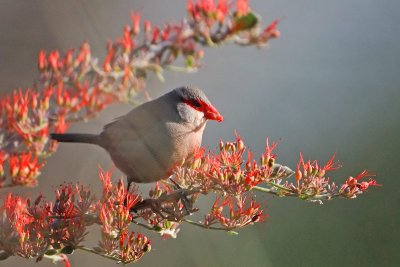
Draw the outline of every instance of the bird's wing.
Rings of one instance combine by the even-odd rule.
[[[107,128],[111,127],[125,116],[120,116],[118,117],[113,119],[113,121],[105,125],[104,124],[103,130],[107,129]]]
[[[112,122],[105,125],[102,134],[101,132],[102,137],[115,142],[115,139],[126,138],[134,138],[141,135],[144,133],[151,131],[152,128],[156,127],[162,123],[151,107],[146,103],[142,105],[135,108],[125,115],[117,118]]]

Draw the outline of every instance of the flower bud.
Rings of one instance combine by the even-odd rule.
[[[261,165],[265,165],[265,156],[263,153],[260,158],[260,163]]]
[[[224,148],[224,142],[221,140],[220,139],[219,146],[221,152]]]
[[[238,151],[239,150],[243,150],[245,147],[243,142],[240,138],[237,142]]]
[[[143,250],[143,252],[150,252],[151,250],[151,241],[149,241],[144,245]]]
[[[274,160],[275,162],[274,158],[270,158],[268,161],[268,167],[272,168],[274,164]]]
[[[297,170],[295,177],[296,181],[299,182],[301,180],[302,176],[302,172],[299,170]]]
[[[226,151],[229,151],[230,147],[230,142],[227,142],[224,147],[225,152]]]

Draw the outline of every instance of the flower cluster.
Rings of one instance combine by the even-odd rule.
[[[98,203],[99,219],[101,226],[102,239],[98,250],[107,255],[114,258],[119,261],[126,263],[136,261],[142,257],[146,252],[150,251],[151,241],[144,236],[140,234],[135,235],[134,232],[129,232],[128,228],[132,220],[131,208],[137,204],[141,199],[139,195],[135,192],[135,188],[131,187],[128,191],[121,179],[117,185],[113,185],[111,181],[111,172],[100,172],[100,176],[103,186],[103,193],[101,201]]]
[[[45,158],[55,151],[56,143],[49,140],[49,133],[64,133],[71,123],[92,117],[112,102],[131,102],[136,103],[135,98],[142,91],[147,98],[148,94],[144,91],[146,78],[149,73],[154,73],[163,81],[162,72],[167,69],[190,72],[197,70],[204,53],[200,46],[216,46],[229,41],[242,45],[262,45],[279,36],[279,32],[276,28],[276,21],[264,29],[259,28],[259,18],[251,10],[246,1],[237,0],[236,6],[227,4],[227,1],[202,0],[194,2],[188,1],[188,18],[179,23],[166,23],[162,27],[153,25],[147,20],[142,21],[139,13],[131,13],[132,22],[124,27],[122,35],[113,42],[107,43],[107,54],[102,62],[92,55],[89,43],[84,43],[78,50],[70,49],[64,54],[56,50],[50,51],[40,50],[38,57],[38,66],[40,77],[31,88],[25,90],[19,89],[8,95],[3,96],[0,101],[0,187],[23,185],[33,186],[37,184],[36,178],[45,162]],[[12,157],[23,157],[31,154],[23,160],[13,161],[14,169],[23,170],[18,178],[11,174],[4,173],[5,166],[10,165]],[[184,63],[183,67],[173,65],[178,58],[182,58]],[[35,170],[26,175],[26,168]],[[11,176],[10,182],[5,181]]]
[[[175,181],[182,186],[186,188],[198,188],[203,192],[213,191],[236,196],[247,192],[259,184],[265,182],[272,180],[279,179],[291,176],[294,172],[289,168],[275,163],[276,155],[272,153],[278,143],[269,144],[268,139],[264,152],[260,155],[259,163],[255,160],[251,151],[246,151],[247,149],[241,137],[237,136],[235,142],[225,142],[221,141],[219,145],[219,153],[207,153],[203,150],[199,150],[195,155],[192,161],[189,161],[177,169]]]
[[[201,148],[191,159],[176,168],[171,179],[159,182],[150,190],[148,198],[142,198],[134,185],[127,189],[122,180],[115,184],[111,180],[111,172],[100,171],[99,177],[103,187],[101,198],[96,200],[89,188],[79,185],[66,184],[59,187],[55,192],[55,202],[45,202],[42,196],[33,201],[9,193],[0,208],[0,258],[4,259],[12,255],[17,255],[29,258],[36,257],[40,260],[45,257],[67,262],[67,255],[78,249],[90,252],[119,262],[126,263],[137,261],[151,250],[151,241],[137,230],[132,231],[131,227],[141,227],[160,234],[164,238],[176,238],[182,223],[186,223],[211,230],[220,230],[235,234],[235,230],[265,220],[266,216],[263,212],[261,205],[256,201],[254,192],[258,191],[282,197],[287,196],[297,197],[303,200],[319,202],[337,197],[354,198],[372,186],[378,185],[375,180],[359,181],[370,174],[365,171],[355,177],[349,177],[343,184],[338,186],[326,177],[326,173],[339,167],[333,156],[324,166],[315,161],[305,161],[301,153],[296,172],[285,166],[276,163],[277,157],[274,153],[277,143],[267,143],[258,163],[247,149],[241,137],[237,136],[233,142],[220,142],[218,152],[206,152]],[[189,215],[201,211],[196,205],[200,195],[215,195],[216,199],[209,211],[203,212],[204,220],[198,222],[188,219]],[[101,233],[98,247],[88,248],[82,244],[91,224],[99,224]]]
[[[103,184],[103,193],[100,200],[96,200],[89,188],[79,185],[64,184],[55,191],[55,201],[46,202],[41,195],[33,201],[9,193],[0,207],[0,258],[5,259],[10,256],[17,255],[27,258],[37,257],[37,260],[48,258],[67,262],[66,256],[77,249],[88,250],[117,261],[127,263],[140,259],[145,253],[150,251],[151,241],[141,234],[135,234],[128,229],[132,219],[130,209],[141,199],[134,189],[128,191],[122,182],[112,185],[110,173],[101,171],[99,177]],[[88,227],[96,223],[101,225],[101,239],[97,248],[91,249],[83,246],[84,239],[88,232]]]
[[[253,223],[261,221],[263,218],[263,212],[259,203],[258,203],[252,198],[250,202],[248,196],[238,195],[240,196],[234,197],[229,196],[221,200],[218,197],[215,201],[213,205],[210,213],[206,215],[204,223],[205,227],[209,227],[213,225],[218,222],[225,230],[229,230],[238,228],[246,226]],[[224,210],[226,207],[229,209],[228,216],[224,215]]]
[[[305,200],[320,203],[324,200],[329,200],[335,197],[353,198],[367,190],[369,186],[380,186],[376,181],[370,178],[370,181],[359,182],[358,180],[364,177],[369,177],[373,176],[368,171],[364,170],[357,176],[354,178],[350,176],[344,184],[338,186],[335,182],[330,182],[330,178],[327,176],[327,172],[340,168],[340,166],[335,160],[335,155],[332,156],[324,166],[320,166],[317,160],[304,162],[302,153],[300,153],[300,158],[297,165],[297,170],[295,173],[295,181],[292,181],[279,179],[265,182],[268,186],[260,190],[270,190],[280,196],[295,196]]]
[[[360,182],[359,180],[365,177],[370,177],[375,175],[369,173],[368,171],[364,170],[359,174],[355,177],[349,176],[346,181],[346,183],[341,186],[339,192],[340,194],[349,198],[354,198],[359,194],[360,194],[366,190],[371,186],[382,186],[379,184],[377,184],[376,180],[371,179],[371,177],[368,181],[364,181]]]

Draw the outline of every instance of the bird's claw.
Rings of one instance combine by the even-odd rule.
[[[185,209],[186,213],[186,215],[191,215],[193,210],[190,208],[189,208],[191,205],[189,199],[188,200],[187,196],[183,190],[180,194],[180,199]],[[171,178],[170,177],[170,181],[174,184],[175,189],[179,190],[182,189],[182,186],[181,186]]]

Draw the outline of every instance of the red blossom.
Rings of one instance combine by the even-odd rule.
[[[61,256],[64,262],[64,266],[67,267],[71,267],[70,263],[67,256],[64,254],[59,255]]]
[[[158,42],[159,37],[160,33],[160,31],[158,27],[154,27],[153,30],[151,42],[154,44],[154,43]]]
[[[57,69],[58,71],[59,65],[59,52],[55,50],[56,51],[51,51],[49,54],[48,58],[49,64],[52,69],[56,71]]]
[[[236,3],[237,15],[240,16],[246,15],[249,11],[248,0],[237,0]]]
[[[124,27],[123,38],[122,40],[124,48],[126,52],[130,52],[132,50],[133,46],[133,40],[131,36],[132,32],[131,27],[127,25]]]
[[[266,218],[263,214],[260,204],[253,199],[249,200],[251,198],[242,196],[234,197],[228,197],[223,197],[222,201],[218,196],[216,199],[212,207],[211,213],[207,214],[205,220],[205,225],[210,226],[215,224],[217,220],[220,225],[229,230],[234,229],[239,227],[243,227],[250,224],[264,220]],[[227,206],[227,215],[224,214],[224,211]]]
[[[6,151],[0,150],[0,181],[2,176],[3,178],[4,174],[4,165],[3,165],[8,156],[7,153],[4,152]]]
[[[47,66],[46,51],[42,49],[42,50],[39,51],[38,58],[38,69],[41,71],[43,71]]]
[[[134,12],[132,12],[131,15],[132,22],[133,28],[133,34],[135,35],[139,34],[140,30],[140,13]]]
[[[63,65],[66,67],[71,67],[73,64],[73,58],[74,50],[72,49],[68,49],[67,53],[64,56],[64,60]]]
[[[161,33],[161,40],[165,41],[168,40],[170,32],[170,28],[169,27],[165,27]]]
[[[30,153],[16,154],[10,155],[9,161],[10,167],[10,173],[12,180],[13,184],[28,186],[35,186],[37,183],[37,177],[40,173],[40,169],[42,168],[44,164],[39,162],[38,157],[33,155],[29,152]]]
[[[129,233],[125,233],[121,234],[119,244],[120,255],[119,256],[120,260],[124,263],[134,262],[138,260],[147,252],[151,251],[151,240],[139,233],[135,236],[134,232]]]
[[[61,115],[57,117],[57,121],[55,122],[54,131],[56,133],[63,133],[68,129],[69,125],[66,121],[65,116],[66,115]]]
[[[107,47],[107,54],[104,61],[103,65],[103,69],[107,72],[110,72],[112,70],[111,63],[114,57],[115,51],[115,50],[113,46],[112,42],[108,42]]]
[[[75,65],[80,65],[80,64],[88,62],[91,56],[91,51],[90,46],[88,42],[84,42],[80,48],[80,49],[75,61]]]
[[[278,29],[277,30],[277,25],[279,21],[278,20],[274,20],[272,23],[267,26],[264,30],[264,34],[266,37],[267,38],[278,38],[280,37],[280,33]]]
[[[55,193],[56,197],[56,200],[53,207],[53,212],[59,216],[63,218],[70,218],[76,215],[76,211],[74,201],[76,192],[74,187],[70,184],[65,184],[67,185],[62,185],[61,188],[57,189]]]
[[[264,154],[266,161],[269,165],[273,165],[273,162],[269,162],[276,159],[277,155],[272,153],[275,148],[277,147],[278,143],[279,142],[273,142],[270,146],[269,144],[269,140],[267,137],[266,142],[265,152]]]
[[[151,22],[149,20],[145,20],[144,25],[144,29],[145,33],[149,33],[151,30]]]
[[[3,206],[0,210],[2,210],[6,216],[7,222],[5,223],[9,223],[12,229],[17,232],[20,238],[25,238],[27,233],[25,230],[25,226],[33,220],[29,217],[26,212],[27,205],[26,200],[18,196],[13,195],[12,193],[8,193],[3,205]]]
[[[218,21],[222,23],[225,19],[226,16],[228,12],[228,1],[226,0],[219,0],[218,3],[216,11],[216,16]]]
[[[334,161],[336,156],[336,153],[333,154],[333,155],[328,161],[322,169],[322,170],[327,171],[339,169],[341,167],[339,163]]]
[[[350,176],[347,180],[346,183],[348,186],[352,188],[357,187],[361,190],[363,191],[367,189],[370,186],[382,186],[379,184],[377,184],[376,180],[370,179],[368,180],[370,181],[359,182],[360,179],[367,177],[375,176],[375,175],[370,173],[366,170],[364,170],[355,177],[354,178]]]

